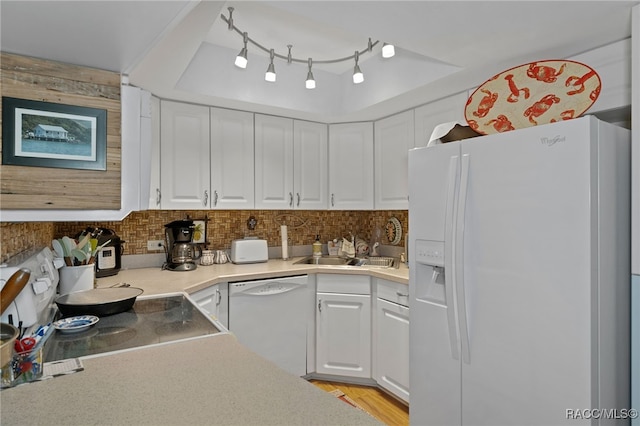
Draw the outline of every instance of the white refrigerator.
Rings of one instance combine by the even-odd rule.
[[[576,419],[599,417],[605,425],[607,417],[625,417],[630,405],[630,131],[587,117],[409,151],[410,305],[410,421],[412,425],[541,425],[576,424]]]

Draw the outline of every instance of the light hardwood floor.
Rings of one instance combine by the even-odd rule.
[[[379,420],[387,425],[392,426],[409,425],[409,407],[380,390],[373,387],[315,380],[309,380],[314,385],[328,392],[336,389],[340,390],[346,395]]]

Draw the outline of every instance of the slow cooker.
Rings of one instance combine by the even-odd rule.
[[[89,227],[84,231],[92,234],[92,236],[98,240],[98,246],[106,244],[96,255],[95,268],[95,276],[98,278],[116,275],[121,270],[121,257],[124,249],[123,245],[124,241],[111,229],[105,228],[95,228]]]

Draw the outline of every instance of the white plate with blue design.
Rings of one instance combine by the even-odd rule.
[[[95,316],[91,315],[83,315],[81,316],[77,316],[65,318],[59,320],[54,322],[53,324],[56,329],[63,333],[73,333],[83,331],[89,328],[98,322],[99,318]]]

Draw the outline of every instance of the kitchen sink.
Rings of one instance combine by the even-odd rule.
[[[320,257],[308,256],[294,263],[297,264],[309,264],[322,265],[345,266],[353,266],[357,267],[362,266],[389,268],[399,268],[399,259],[392,257],[382,257],[378,256],[372,257],[367,257],[345,258],[334,256],[322,256]]]
[[[354,265],[357,259],[344,258],[333,256],[325,256],[319,257],[309,256],[294,263],[297,264],[306,264],[329,265],[336,265],[340,266],[345,265]]]

